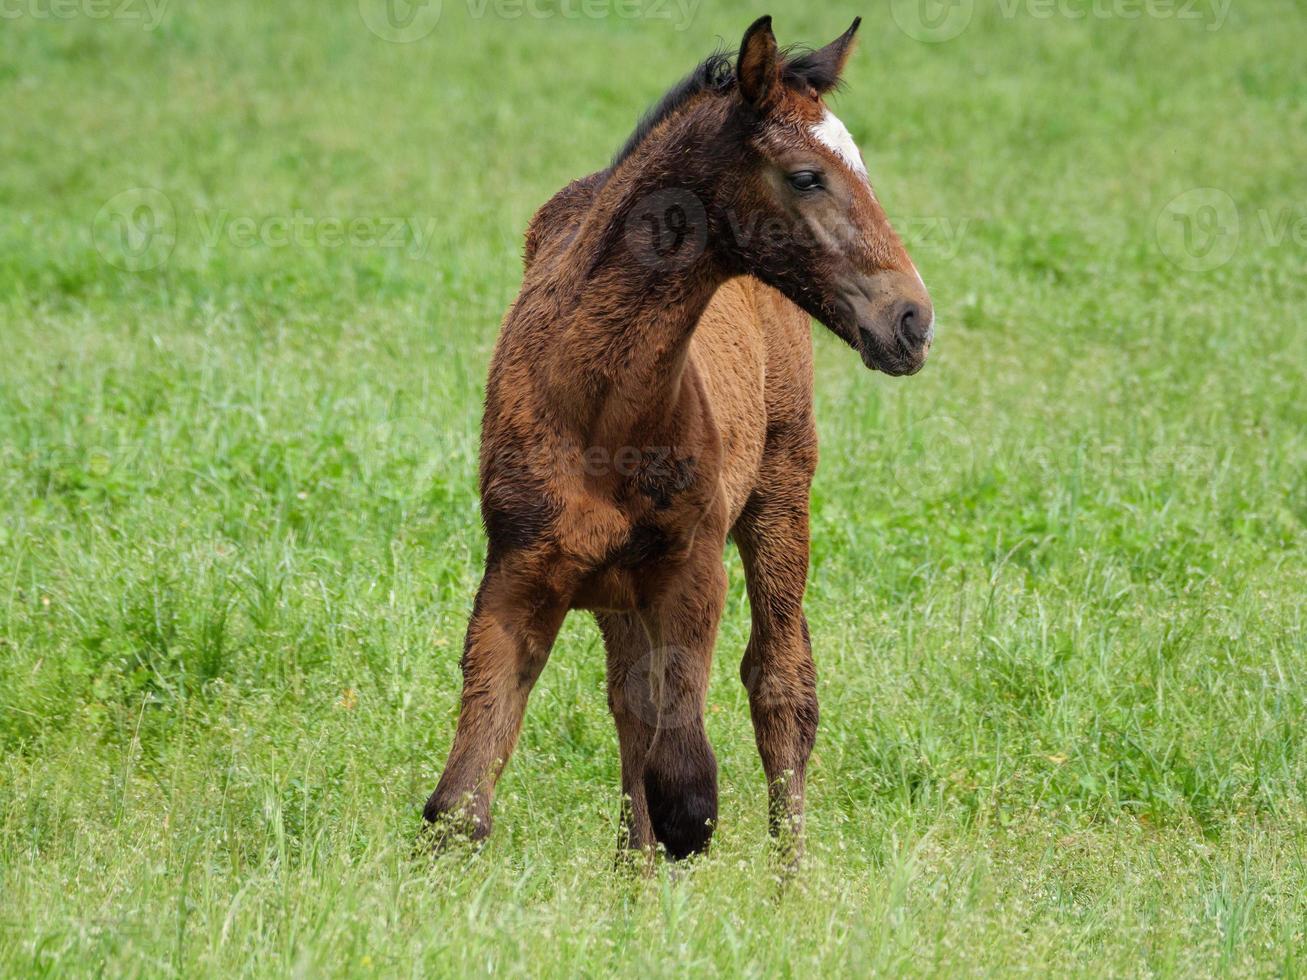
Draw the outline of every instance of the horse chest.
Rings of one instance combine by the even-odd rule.
[[[578,608],[609,609],[633,609],[650,603],[686,560],[708,517],[722,507],[717,465],[705,471],[695,460],[670,453],[645,455],[644,466],[635,468],[628,476],[595,486],[562,521],[572,525],[584,569],[573,603]]]

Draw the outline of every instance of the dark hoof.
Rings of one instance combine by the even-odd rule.
[[[693,770],[669,775],[650,767],[645,773],[644,784],[650,820],[655,837],[673,860],[679,860],[707,850],[717,817],[717,794],[715,767],[703,766]]]
[[[804,850],[802,840],[797,838],[785,839],[773,839],[771,843],[771,857],[780,880],[783,885],[798,875],[802,867]]]
[[[613,864],[613,870],[617,874],[631,878],[648,878],[652,876],[655,868],[656,849],[651,846],[636,848],[620,843]]]
[[[419,833],[418,850],[433,854],[441,853],[461,844],[480,845],[488,836],[491,830],[491,823],[487,807],[474,799],[465,800],[459,805],[449,805],[440,800],[433,794],[424,808],[424,824]]]

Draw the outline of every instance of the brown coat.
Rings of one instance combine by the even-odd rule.
[[[748,30],[736,65],[712,58],[666,97],[608,169],[567,186],[538,212],[527,232],[524,283],[501,331],[490,369],[482,434],[481,497],[489,549],[465,645],[463,706],[448,765],[425,810],[442,840],[451,830],[479,839],[489,832],[492,787],[515,743],[529,692],[569,609],[594,610],[607,648],[609,699],[620,737],[625,844],[647,854],[656,842],[675,858],[706,848],[716,819],[716,764],[703,727],[708,672],[726,588],[722,557],[729,534],[738,543],[745,570],[754,627],[741,666],[769,790],[773,832],[797,856],[802,822],[804,774],[817,726],[815,675],[802,602],[807,570],[809,485],[817,460],[809,315],[815,316],[883,371],[909,374],[924,362],[934,320],[924,288],[872,192],[856,149],[822,102],[847,58],[856,26],[821,51],[789,59],[780,57],[766,17]]]

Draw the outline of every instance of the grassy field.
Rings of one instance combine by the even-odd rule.
[[[447,0],[404,24],[384,20],[382,3],[17,2],[0,19],[0,832],[0,975],[440,975],[927,974],[1300,975],[1307,971],[1307,185],[1307,14],[1291,0],[1155,3],[1013,0],[772,7],[781,41],[826,42],[862,12],[863,42],[836,103],[935,298],[939,341],[923,374],[902,380],[871,374],[822,328],[814,328],[823,459],[814,489],[810,618],[823,714],[810,783],[810,861],[782,888],[764,849],[764,786],[737,672],[749,621],[737,556],[710,696],[709,730],[722,766],[722,818],[712,853],[685,872],[638,881],[614,873],[618,764],[594,623],[573,615],[533,698],[522,741],[497,796],[497,832],[483,852],[415,862],[410,845],[454,729],[460,641],[483,553],[473,472],[484,372],[499,319],[515,291],[526,219],[562,182],[602,166],[645,106],[722,38],[731,45],[763,6],[732,2]]]

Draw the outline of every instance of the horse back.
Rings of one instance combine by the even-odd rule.
[[[599,189],[603,186],[606,171],[599,171],[573,181],[560,190],[534,214],[528,225],[525,237],[523,262],[525,270],[530,270],[538,259],[562,252],[574,238]]]

